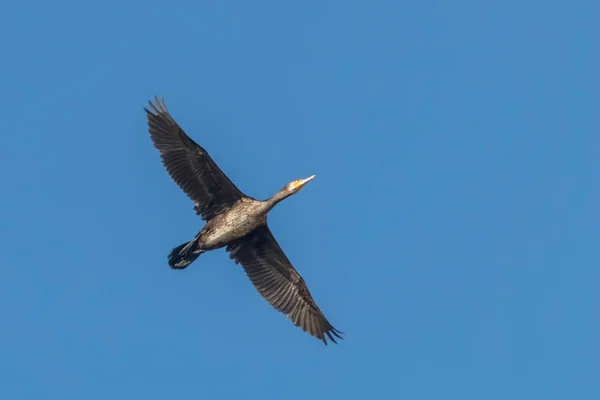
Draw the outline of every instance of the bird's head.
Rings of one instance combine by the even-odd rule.
[[[309,177],[308,178],[295,180],[291,182],[286,185],[285,190],[292,194],[296,193],[305,186],[305,185],[316,177],[317,176],[313,175]]]
[[[287,184],[283,188],[267,201],[269,210],[271,209],[278,203],[284,199],[296,193],[301,189],[309,182],[315,178],[315,174],[307,178],[295,180]]]

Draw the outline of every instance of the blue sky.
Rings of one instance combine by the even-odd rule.
[[[600,62],[597,2],[364,1],[294,2],[258,1],[13,2],[3,7],[0,112],[3,118],[0,175],[4,189],[0,201],[1,314],[0,398],[6,399],[206,398],[327,399],[586,399],[599,398],[599,185],[598,95]],[[267,199],[290,180],[318,175],[302,192],[279,205],[270,215],[270,227],[330,321],[347,335],[339,345],[326,346],[295,327],[259,296],[240,267],[222,250],[206,254],[185,271],[170,271],[166,256],[173,247],[192,238],[202,225],[190,202],[167,175],[150,140],[142,107],[154,94],[163,95],[174,117],[245,193]]]

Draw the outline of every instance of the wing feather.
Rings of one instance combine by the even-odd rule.
[[[303,279],[295,269],[273,236],[267,225],[257,228],[257,229],[248,235],[229,244],[226,249],[234,261],[241,264],[252,283],[260,294],[277,310],[287,315],[297,327],[321,340],[327,345],[326,336],[335,343],[342,333],[331,325],[319,308],[312,297]]]
[[[167,110],[164,100],[155,99],[155,104],[149,102],[150,110],[145,108],[150,135],[155,147],[159,150],[165,168],[170,176],[195,204],[195,210],[204,220],[208,220],[221,213],[230,207],[237,201],[245,196],[222,171],[212,159],[206,150],[191,139],[175,121]]]

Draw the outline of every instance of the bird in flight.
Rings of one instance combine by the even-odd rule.
[[[203,253],[224,247],[236,264],[240,264],[256,289],[273,307],[287,316],[296,326],[327,344],[326,337],[335,343],[342,333],[331,325],[313,299],[304,280],[296,270],[277,242],[267,224],[267,214],[279,202],[299,192],[315,175],[290,182],[272,197],[262,202],[242,193],[217,165],[205,150],[189,137],[168,112],[164,99],[155,98],[154,104],[149,100],[150,110],[145,107],[150,136],[161,157],[164,166],[170,176],[195,204],[194,209],[206,223],[193,239],[174,248],[168,256],[168,263],[172,269],[185,269]]]

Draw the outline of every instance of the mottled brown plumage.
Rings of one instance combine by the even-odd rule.
[[[169,256],[169,265],[174,269],[184,269],[204,252],[224,247],[236,264],[240,263],[256,289],[274,308],[287,315],[296,326],[327,343],[326,336],[335,343],[341,333],[330,324],[314,301],[303,279],[295,269],[275,239],[267,224],[267,214],[277,203],[299,191],[314,175],[306,179],[292,181],[270,199],[263,201],[256,200],[242,193],[220,169],[205,150],[190,138],[171,117],[164,102],[155,97],[155,104],[149,102],[151,110],[146,109],[150,135],[155,147],[159,150],[164,166],[171,177],[195,204],[196,213],[207,222],[194,239],[173,249]]]

